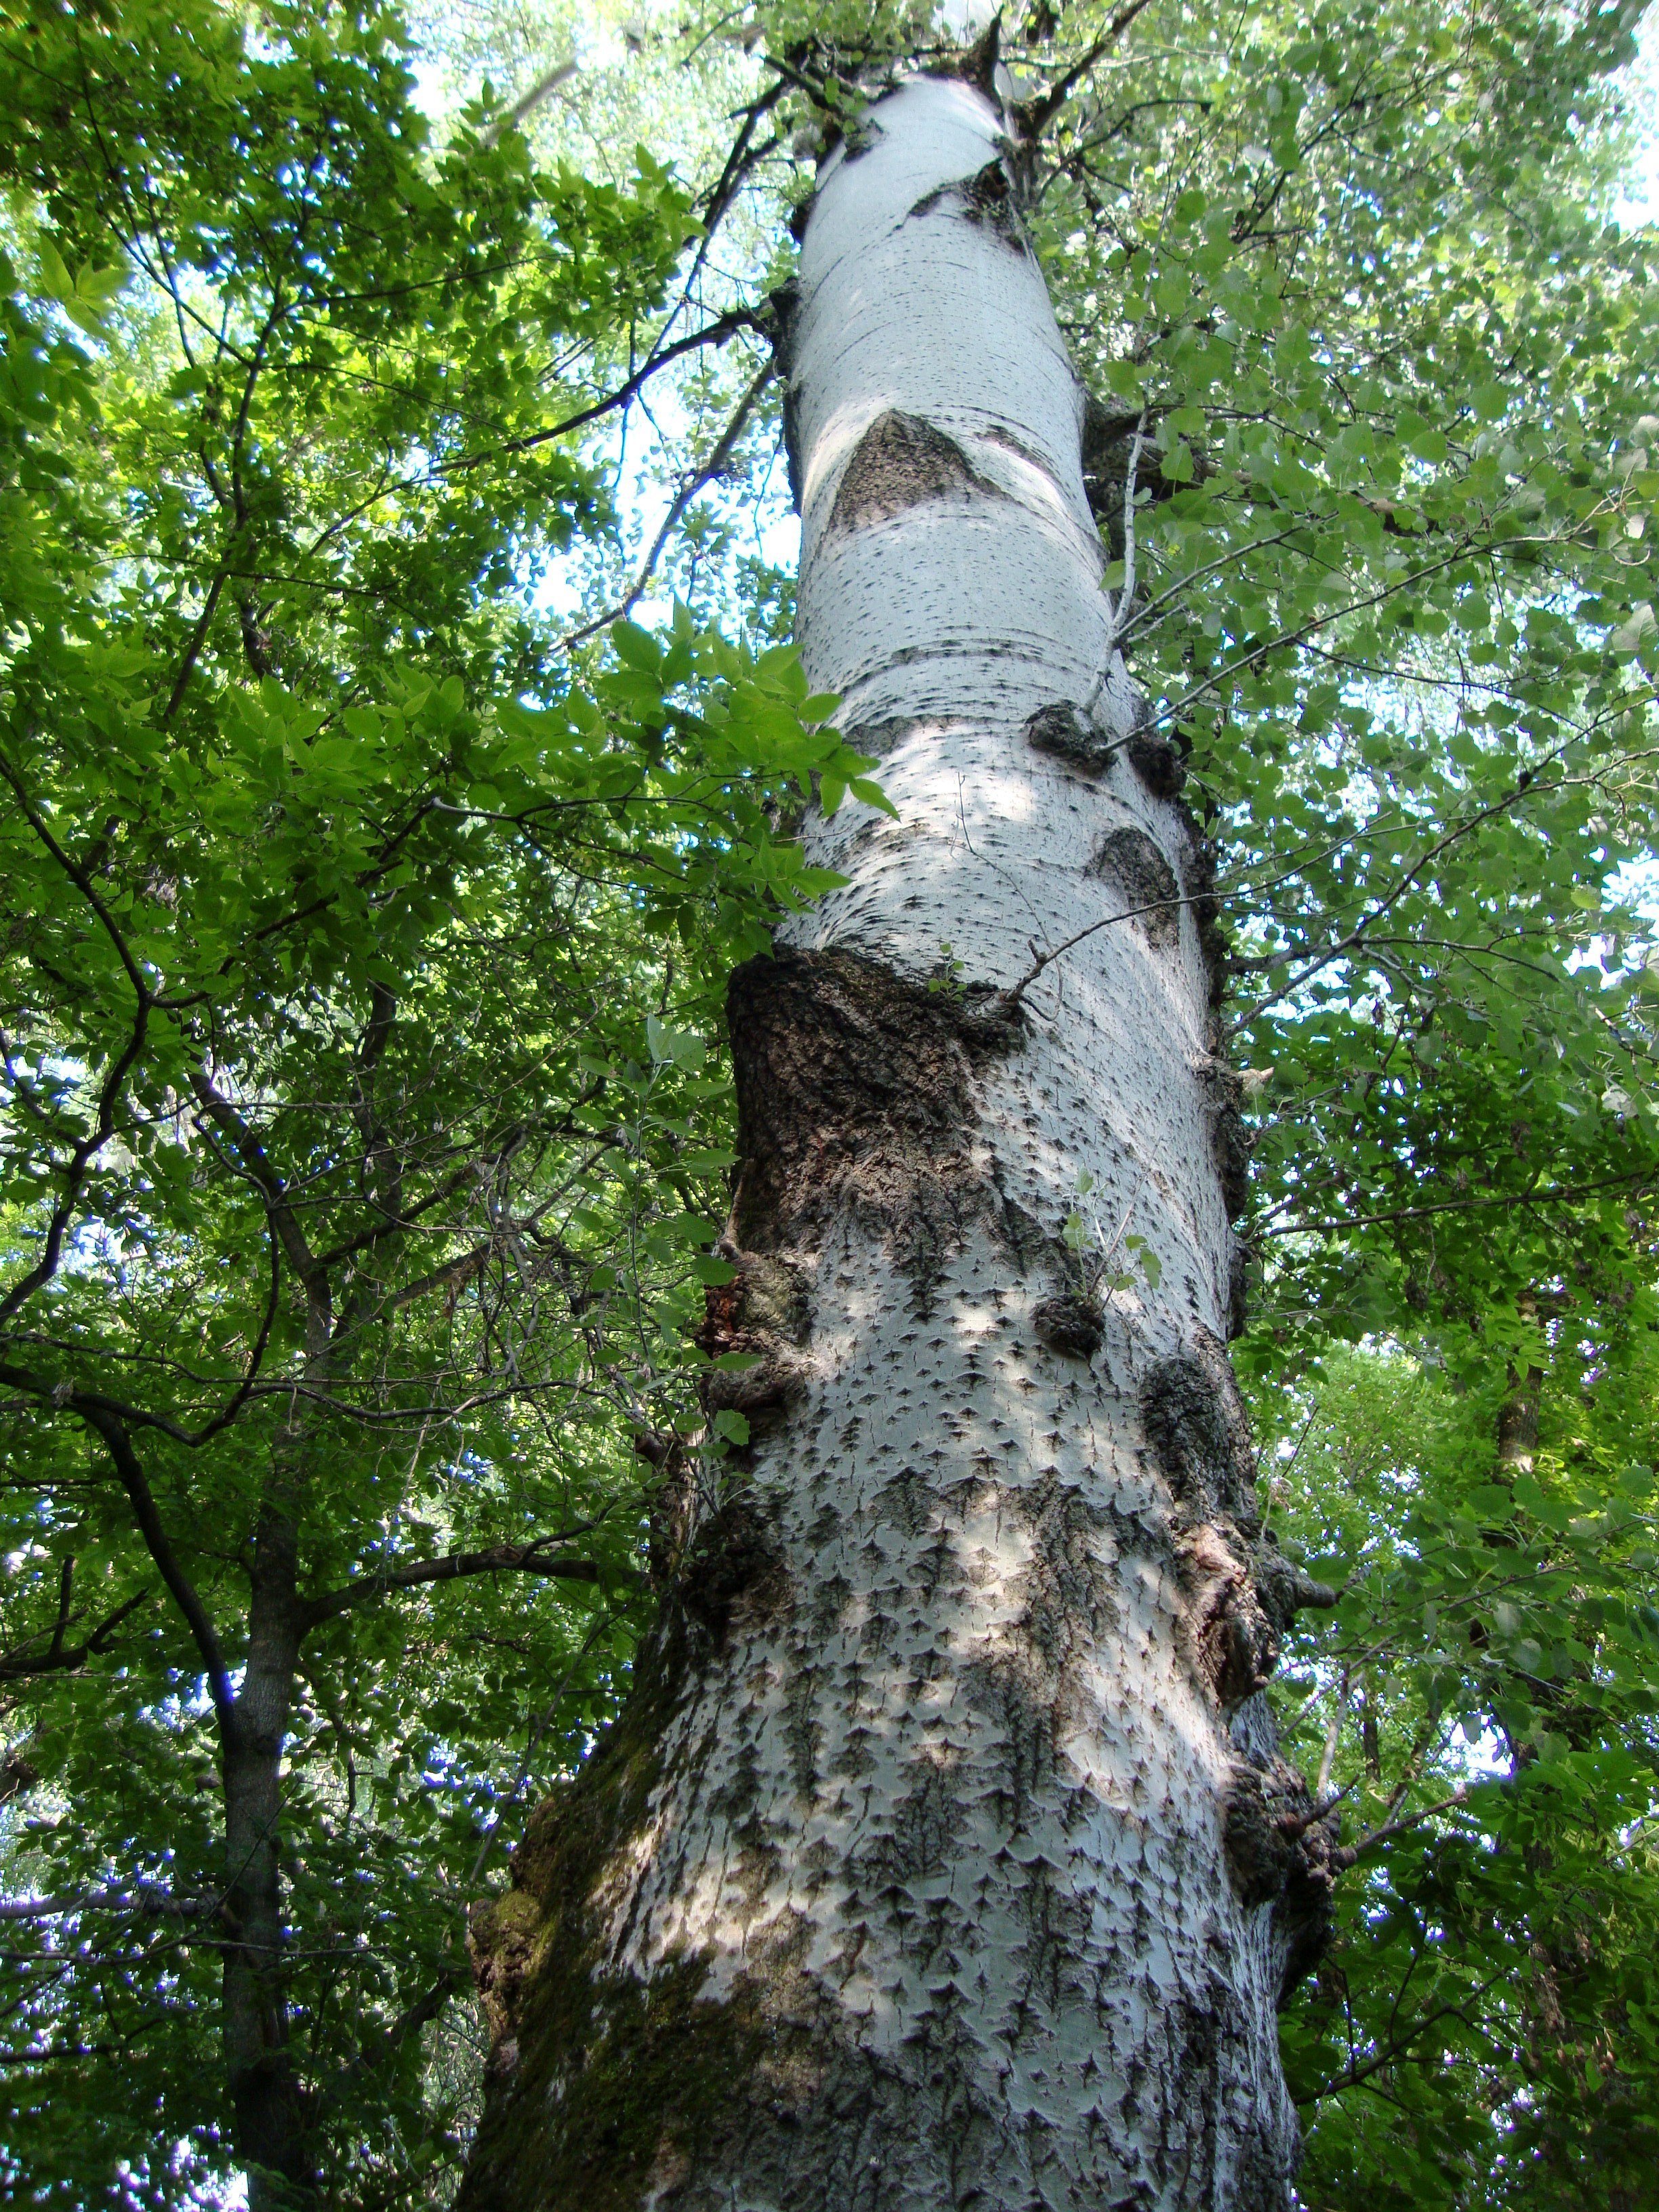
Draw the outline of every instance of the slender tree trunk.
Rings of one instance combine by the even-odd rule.
[[[1544,1376],[1541,1366],[1529,1363],[1523,1371],[1512,1362],[1507,1366],[1506,1394],[1499,1409],[1497,1425],[1498,1480],[1509,1486],[1518,1474],[1533,1473],[1539,1434]],[[1517,1299],[1517,1310],[1523,1320],[1532,1324],[1538,1319],[1539,1304],[1537,1294],[1523,1291]]]
[[[804,524],[799,629],[813,688],[836,690],[900,818],[849,804],[809,831],[815,855],[850,879],[731,985],[743,1160],[728,1238],[738,1279],[710,1299],[708,1347],[758,1357],[710,1394],[747,1413],[753,1439],[695,1529],[628,1712],[569,1792],[533,1817],[509,1894],[477,1916],[474,1945],[495,2036],[490,2097],[462,2204],[833,2212],[1053,2207],[1250,2212],[1288,2205],[1297,2135],[1278,2061],[1275,2006],[1323,1941],[1331,1834],[1277,1753],[1262,1688],[1294,1606],[1322,1598],[1261,1535],[1245,1418],[1225,1354],[1243,1159],[1235,1080],[1218,1059],[1206,861],[1170,752],[1144,727],[1120,659],[1079,459],[1085,402],[1019,224],[1014,118],[972,83],[923,77],[888,95],[823,170],[787,335],[790,435]],[[1019,990],[1039,952],[1130,909]]]
[[[282,1764],[306,1623],[298,1589],[300,1514],[310,1443],[307,1416],[298,1408],[276,1436],[252,1546],[246,1651],[242,1677],[222,1738],[226,1862],[225,1915],[228,1933],[222,1972],[223,2042],[237,2151],[247,2172],[249,2212],[301,2212],[320,2201],[305,2094],[295,2075],[289,2043],[282,1833]],[[311,1300],[309,1376],[327,1374],[327,1314],[315,1297]]]
[[[226,1815],[226,1912],[234,1940],[223,1954],[223,2009],[225,2055],[240,2155],[248,2169],[250,2212],[282,2212],[316,2202],[303,2106],[289,2049],[281,1859],[281,1767],[300,1646],[296,1528],[290,1516],[269,1504],[255,1536],[246,1662],[223,1763]]]

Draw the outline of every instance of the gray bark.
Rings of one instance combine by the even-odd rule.
[[[709,1392],[749,1417],[752,1444],[702,1504],[628,1713],[570,1790],[534,1816],[507,1895],[477,1916],[474,1948],[495,2036],[489,2098],[462,2205],[807,2212],[1053,2208],[1265,2212],[1289,2205],[1297,2135],[1277,2057],[1275,2006],[1321,1946],[1334,1838],[1278,1753],[1262,1690],[1291,1613],[1320,1596],[1262,1534],[1247,1423],[1225,1354],[1244,1157],[1236,1081],[1218,1055],[1217,964],[1206,853],[1123,669],[1080,464],[1085,402],[1019,223],[1012,117],[968,82],[922,77],[889,94],[822,173],[787,337],[791,453],[803,512],[800,636],[813,689],[836,691],[900,817],[849,804],[808,830],[813,854],[850,879],[731,987],[742,1164],[726,1243],[739,1278],[710,1299],[707,1346],[758,1356]]]
[[[224,2049],[238,2153],[247,2170],[250,2212],[287,2212],[318,2201],[303,2100],[289,2046],[281,1860],[282,1765],[301,1636],[297,1594],[297,1528],[289,1515],[267,1506],[255,1537],[246,1662],[222,1752],[227,1879],[224,1912],[233,1939],[225,1948],[222,1976]]]

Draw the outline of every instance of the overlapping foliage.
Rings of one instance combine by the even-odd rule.
[[[477,104],[434,146],[388,21],[325,8],[267,11],[257,30],[201,4],[8,14],[3,156],[15,193],[3,356],[4,866],[9,1270],[4,1622],[15,1887],[83,1908],[12,1923],[20,2109],[4,2142],[45,2200],[178,2202],[229,2153],[213,1993],[228,1941],[210,1668],[142,1534],[106,1430],[132,1443],[171,1556],[237,1668],[269,1471],[304,1431],[300,1595],[347,1601],[307,1629],[282,1796],[289,2036],[315,2161],[335,2202],[413,2203],[443,2191],[466,2093],[458,1933],[514,1797],[580,1755],[648,1613],[652,1467],[630,1444],[691,1425],[688,1320],[722,1205],[726,1109],[712,1009],[721,975],[811,883],[775,829],[791,779],[851,775],[784,655],[755,658],[700,626],[717,610],[776,629],[778,577],[739,528],[771,512],[776,414],[753,341],[788,255],[781,216],[884,67],[955,43],[924,9],[786,5],[641,20],[517,136]],[[1654,996],[1639,865],[1653,850],[1658,295],[1650,235],[1608,219],[1633,6],[1211,9],[1043,3],[1003,30],[1043,137],[1030,224],[1094,408],[1090,476],[1109,550],[1139,586],[1123,639],[1216,846],[1231,1030],[1255,1133],[1252,1329],[1237,1348],[1261,1418],[1275,1522],[1346,1590],[1287,1656],[1282,1708],[1296,1755],[1341,1800],[1351,1850],[1337,1948],[1285,2022],[1313,2206],[1633,2206],[1653,2162],[1659,2062],[1644,1971],[1655,1930]],[[560,653],[572,568],[624,596],[642,550],[609,535],[607,401],[668,379],[665,568],[702,617]],[[483,9],[431,33],[540,72],[585,26]],[[653,117],[695,184],[620,150]]]
[[[301,1607],[280,1814],[281,1958],[260,1968],[307,2160],[334,2202],[411,2190],[455,2154],[442,2097],[427,2102],[421,2033],[465,1978],[462,1925],[504,1797],[557,1767],[591,1729],[643,1608],[648,1464],[632,1439],[688,1420],[698,1278],[719,1279],[718,1098],[700,1043],[723,975],[816,880],[771,827],[781,793],[863,765],[809,721],[797,665],[677,621],[660,640],[623,624],[605,654],[572,665],[533,595],[548,561],[606,515],[605,484],[561,426],[602,411],[688,234],[687,197],[643,155],[629,190],[532,167],[523,140],[475,110],[434,154],[388,20],[301,6],[268,14],[259,30],[208,7],[29,12],[7,24],[5,163],[19,193],[4,313],[4,1042],[7,1064],[3,1669],[19,1814],[7,2057],[20,2091],[0,2157],[44,2201],[171,2201],[197,2166],[231,2163],[216,1988],[243,1929],[224,1841],[229,1743],[249,1731],[260,1606]],[[575,1594],[531,1619],[523,1586],[545,1577]]]

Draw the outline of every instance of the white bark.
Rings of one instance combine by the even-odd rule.
[[[757,1423],[744,1489],[693,1547],[687,1648],[628,1831],[587,1888],[582,1972],[648,1991],[694,1968],[688,2035],[740,2019],[726,2117],[668,2114],[626,2203],[763,2212],[1089,2207],[1247,2212],[1288,2204],[1297,2134],[1276,2052],[1275,2000],[1301,1921],[1278,1893],[1292,1851],[1269,1822],[1295,1796],[1255,1688],[1272,1655],[1254,1589],[1289,1590],[1284,1563],[1256,1559],[1247,1455],[1224,1358],[1231,1243],[1216,1147],[1228,1081],[1212,1060],[1210,978],[1193,905],[1111,923],[1047,969],[995,1036],[1000,1004],[1044,951],[1157,893],[1158,857],[1189,901],[1200,880],[1188,817],[1147,788],[1123,751],[1089,773],[1030,742],[1032,715],[1094,699],[1103,740],[1126,740],[1134,716],[1079,460],[1083,401],[1036,263],[992,196],[964,191],[1006,149],[1006,118],[964,82],[921,78],[878,104],[868,150],[831,159],[805,233],[789,367],[803,515],[800,633],[813,688],[842,694],[844,726],[868,732],[897,822],[851,802],[809,832],[814,855],[850,879],[788,933],[797,956],[739,981],[732,1013],[750,1145],[764,1152],[733,1209],[743,1276],[719,1340],[761,1354],[761,1368],[724,1386]],[[521,2005],[515,2046],[549,2113],[580,2100],[595,2043],[551,2051]],[[919,1108],[848,1136],[830,1092],[903,1074],[909,1020]],[[1134,1276],[1091,1316],[1060,1232],[1075,1209],[1100,1224],[1094,1257]],[[469,2203],[566,2202],[557,2181],[544,2197],[477,2180]],[[840,1011],[822,1031],[791,1024],[813,994]],[[949,949],[962,995],[927,989]]]

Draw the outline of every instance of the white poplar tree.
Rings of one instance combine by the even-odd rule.
[[[990,41],[951,75],[915,75],[884,93],[823,163],[778,335],[802,536],[798,629],[811,682],[878,769],[891,811],[830,793],[805,831],[811,856],[848,879],[731,985],[741,1164],[725,1248],[738,1279],[710,1298],[711,1411],[746,1442],[696,1512],[678,1583],[619,1727],[520,1848],[514,1888],[479,1918],[475,1941],[496,2039],[491,2094],[463,2204],[804,2208],[1274,2209],[1289,2203],[1298,2137],[1276,2049],[1276,2006],[1320,1950],[1335,1835],[1278,1752],[1262,1689],[1291,1611],[1323,1597],[1262,1535],[1246,1419],[1226,1358],[1243,1143],[1218,1027],[1206,859],[1172,749],[1133,690],[1115,640],[1132,592],[1138,424],[1092,441],[1123,489],[1127,574],[1113,593],[1083,477],[1086,402],[1021,224],[1029,125]]]

